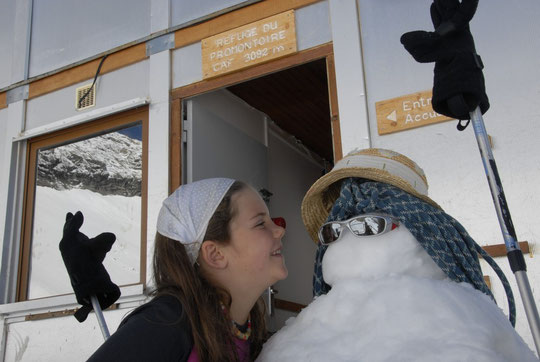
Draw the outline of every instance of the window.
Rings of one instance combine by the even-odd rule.
[[[80,231],[91,238],[106,230],[116,235],[116,241],[106,257],[104,264],[114,283],[121,285],[144,283],[146,271],[146,206],[147,134],[148,124],[147,108],[134,110],[62,131],[28,140],[26,187],[17,297],[17,301],[74,293],[58,247],[67,212],[83,211],[84,221]]]

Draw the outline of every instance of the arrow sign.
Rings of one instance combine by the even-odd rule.
[[[396,110],[395,110],[391,112],[386,118],[391,121],[393,122],[397,122],[397,115]]]
[[[401,96],[396,98],[379,101],[375,103],[378,131],[379,135],[391,133],[445,121],[452,119],[437,113],[432,108],[431,104],[432,92],[429,90]]]

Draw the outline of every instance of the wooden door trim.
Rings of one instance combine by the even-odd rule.
[[[171,91],[171,99],[185,98],[222,88],[246,81],[272,73],[299,65],[310,61],[327,57],[333,53],[333,47],[331,42],[309,49],[305,50],[283,58],[267,63],[262,64],[219,77],[207,80],[204,80],[184,86],[176,88]]]
[[[340,126],[339,117],[339,113],[337,91],[337,87],[335,67],[335,62],[333,54],[329,54],[326,59],[327,63],[328,89],[330,108],[331,127],[332,131],[333,147],[334,163],[343,158]]]
[[[182,181],[182,170],[181,166],[182,158],[182,135],[183,131],[182,118],[182,100],[179,98],[171,100],[171,114],[169,143],[170,145],[169,149],[170,151],[169,158],[170,162],[169,167],[169,194],[173,192],[176,188],[180,186]]]

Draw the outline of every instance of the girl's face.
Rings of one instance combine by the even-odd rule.
[[[267,206],[257,192],[250,187],[236,193],[232,198],[232,205],[236,213],[230,223],[230,242],[225,248],[230,261],[230,267],[234,274],[234,278],[245,286],[251,288],[257,288],[263,290],[278,281],[286,278],[288,272],[281,253],[282,247],[281,240],[285,232],[284,228],[277,225],[271,220]]]

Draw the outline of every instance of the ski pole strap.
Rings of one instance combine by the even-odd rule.
[[[477,251],[483,258],[491,267],[495,272],[501,281],[504,288],[508,303],[509,311],[509,319],[513,327],[515,327],[516,321],[516,310],[515,301],[511,287],[505,275],[497,264],[491,256],[482,248],[477,244]],[[521,251],[519,251],[521,254],[522,255]]]

